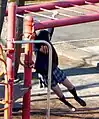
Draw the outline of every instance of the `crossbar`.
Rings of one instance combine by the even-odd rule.
[[[53,2],[48,3],[38,4],[30,5],[17,7],[16,12],[19,14],[27,13],[23,10],[34,11],[32,12],[37,12],[41,11],[40,8],[49,9],[49,10],[56,9],[55,6],[66,7],[71,7],[71,4],[82,5],[86,4],[85,3],[85,1],[83,0],[67,0],[63,1]],[[6,16],[8,12],[9,11],[6,11]]]
[[[56,20],[48,20],[40,22],[35,24],[35,30],[44,29],[54,27],[58,27],[71,25],[84,23],[96,21],[99,21],[99,13],[94,13],[96,14],[88,14],[80,16],[77,16],[69,18],[63,18]]]

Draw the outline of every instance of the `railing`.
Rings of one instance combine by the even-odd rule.
[[[43,43],[47,45],[49,49],[49,59],[48,72],[48,84],[47,97],[47,109],[48,109],[47,113],[47,117],[45,118],[50,119],[50,97],[51,83],[51,77],[52,73],[51,75],[52,69],[52,50],[51,46],[48,42],[41,40],[34,40],[36,41],[32,40],[28,41],[30,40],[25,40],[23,41],[13,41],[14,44],[26,44],[31,43],[29,44],[34,43]]]

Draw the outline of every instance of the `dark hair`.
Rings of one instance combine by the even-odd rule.
[[[42,30],[37,34],[35,39],[38,40],[42,40],[49,41],[49,32],[45,30]]]

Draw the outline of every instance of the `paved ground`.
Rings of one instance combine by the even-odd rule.
[[[63,43],[58,42],[54,44],[59,56],[59,67],[63,69],[63,70],[67,72],[67,75],[71,82],[76,86],[78,94],[86,101],[87,105],[87,106],[83,108],[84,107],[79,106],[73,99],[72,96],[67,90],[64,86],[60,85],[62,90],[63,90],[64,94],[69,101],[76,107],[77,107],[77,111],[73,114],[74,113],[69,112],[68,108],[61,103],[58,99],[57,96],[52,93],[51,98],[51,103],[50,101],[51,107],[51,119],[57,118],[62,119],[85,119],[98,119],[99,117],[99,99],[98,101],[99,95],[98,91],[99,89],[99,79],[98,81],[99,74],[99,70],[97,66],[98,60],[99,59],[98,54],[98,46],[96,46],[84,47],[78,48],[73,45],[68,43],[64,41]],[[40,89],[39,85],[37,82],[39,81],[36,81],[33,86],[31,92],[31,119],[37,118],[38,119],[45,119],[46,111],[46,98],[47,90],[44,88]]]

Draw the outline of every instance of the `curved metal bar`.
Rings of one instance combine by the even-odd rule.
[[[13,41],[14,44],[21,44],[34,43],[43,43],[47,45],[49,49],[49,61],[48,65],[49,63],[48,68],[48,84],[47,97],[47,101],[48,101],[47,105],[48,113],[47,111],[48,119],[50,119],[50,95],[51,91],[50,93],[51,87],[51,82],[52,68],[52,48],[50,44],[46,41],[41,40],[37,40],[33,41],[35,40],[28,41],[30,40],[25,40],[23,41]]]
[[[1,85],[8,85],[8,83],[0,82]]]
[[[7,107],[5,108],[1,108],[0,111],[3,111],[9,108]]]

